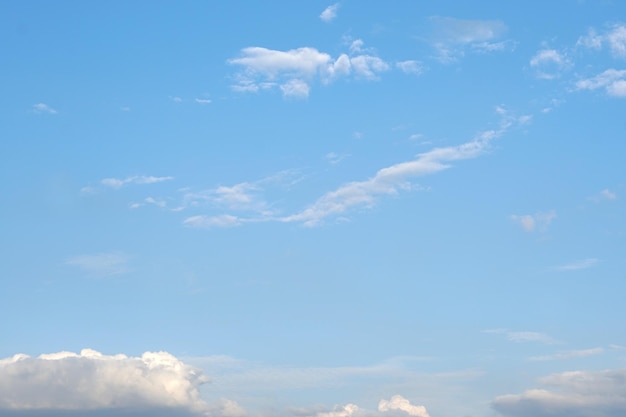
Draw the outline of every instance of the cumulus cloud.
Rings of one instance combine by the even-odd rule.
[[[515,214],[510,216],[511,220],[518,224],[527,232],[533,232],[536,230],[543,231],[547,230],[547,228],[551,223],[557,216],[556,211],[552,210],[548,212],[539,212],[533,215],[517,215]]]
[[[543,49],[539,51],[531,58],[530,63],[531,68],[535,70],[536,76],[541,79],[551,80],[560,77],[561,73],[570,67],[571,63],[565,55],[554,49]]]
[[[57,110],[44,103],[38,103],[34,105],[33,106],[33,112],[38,113],[57,114]]]
[[[581,90],[595,90],[600,88],[604,89],[607,95],[615,97],[626,97],[626,70],[608,69],[594,77],[578,80],[575,85],[576,89]]]
[[[129,256],[120,252],[105,252],[107,253],[89,254],[76,256],[65,259],[65,264],[71,266],[76,267],[88,274],[96,276],[112,276],[126,273],[130,271],[129,264]]]
[[[319,18],[323,21],[328,23],[336,18],[339,7],[339,3],[337,3],[327,7],[320,15]]]
[[[502,21],[496,20],[473,20],[459,19],[448,17],[431,17],[431,21],[434,27],[431,45],[437,50],[439,59],[444,62],[451,62],[462,56],[468,51],[482,52],[501,51],[513,48],[513,43],[508,41],[495,41],[507,32],[507,27]]]
[[[486,152],[493,140],[499,137],[518,121],[506,118],[498,129],[485,131],[479,134],[472,140],[457,146],[435,148],[427,152],[419,154],[414,160],[400,163],[381,169],[372,177],[363,181],[354,181],[341,186],[335,190],[325,194],[309,207],[298,213],[283,217],[280,221],[289,222],[301,222],[308,226],[318,225],[324,218],[335,215],[340,215],[352,208],[361,207],[371,207],[380,196],[397,194],[401,190],[408,190],[416,188],[408,181],[415,177],[431,174],[450,168],[452,162],[475,158]]]
[[[169,176],[160,177],[150,176],[145,176],[132,176],[121,179],[115,178],[106,178],[101,180],[100,183],[105,186],[111,188],[118,189],[126,185],[131,184],[141,185],[148,184],[152,184],[170,180],[173,180],[173,177]]]
[[[400,395],[394,395],[388,400],[383,399],[379,402],[377,411],[364,409],[356,405],[351,403],[344,405],[337,405],[332,410],[316,413],[314,417],[385,417],[398,416],[431,417],[424,406],[419,406],[411,404],[409,400]]]
[[[80,353],[60,352],[32,357],[22,354],[0,360],[0,415],[102,415],[97,412],[107,412],[113,415],[144,416],[192,416],[209,415],[212,406],[200,399],[199,386],[209,381],[201,371],[185,364],[167,352],[147,352],[139,357],[130,357],[122,354],[108,355],[85,348]]]
[[[555,267],[556,270],[561,271],[573,271],[590,268],[596,265],[600,260],[596,258],[588,258],[586,259],[579,260],[572,263],[562,265]]]
[[[626,369],[621,369],[598,371],[578,371],[559,373],[538,380],[545,387],[529,390],[521,394],[512,394],[500,396],[493,400],[491,407],[505,417],[620,417],[626,415]]]
[[[335,60],[328,54],[311,47],[303,47],[286,51],[274,50],[261,47],[249,47],[242,49],[239,57],[228,60],[229,64],[238,66],[243,69],[234,76],[236,83],[232,86],[233,90],[241,92],[255,92],[279,88],[285,97],[298,98],[308,98],[312,84],[317,80],[326,84],[338,78],[352,75],[357,78],[376,80],[379,74],[390,69],[389,64],[371,52],[364,52],[361,47],[354,48],[355,42],[362,46],[362,41],[358,40],[352,43],[350,55],[342,53]]]

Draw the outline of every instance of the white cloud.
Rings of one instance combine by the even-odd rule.
[[[311,47],[305,47],[284,51],[275,50],[259,47],[250,47],[242,49],[240,57],[228,60],[228,64],[240,66],[243,70],[233,75],[236,83],[232,86],[233,90],[241,92],[257,92],[263,90],[269,90],[279,87],[285,97],[293,97],[304,98],[309,95],[312,84],[317,80],[327,84],[338,78],[353,75],[359,78],[374,80],[378,79],[378,74],[389,69],[389,65],[383,60],[370,52],[364,53],[362,49],[362,40],[355,40],[351,46],[351,55],[341,54],[335,60],[328,54]]]
[[[539,382],[547,388],[529,390],[521,394],[513,394],[500,396],[493,400],[492,407],[503,416],[508,417],[620,417],[626,415],[626,369],[598,371],[575,371],[556,374],[543,378]]]
[[[34,105],[33,106],[33,112],[38,113],[57,114],[57,112],[58,111],[44,103],[38,103]]]
[[[572,271],[590,268],[597,264],[600,260],[596,258],[588,258],[586,259],[580,260],[572,263],[559,266],[558,265],[555,269],[559,271]]]
[[[198,415],[207,415],[211,407],[200,398],[198,387],[208,381],[201,371],[186,364],[166,352],[147,352],[139,357],[129,357],[125,355],[105,355],[91,349],[84,349],[79,353],[61,352],[32,357],[22,354],[0,360],[0,414],[12,411],[33,412],[44,413],[32,415],[44,415],[62,411],[79,413],[85,415],[96,411],[120,412],[125,415],[185,416]]]
[[[327,7],[320,15],[319,18],[325,22],[329,22],[333,20],[337,17],[337,13],[339,8],[339,3],[337,3]]]
[[[130,259],[130,257],[120,252],[106,252],[102,253],[75,256],[66,259],[64,264],[71,266],[76,267],[91,275],[98,276],[109,276],[122,274],[130,271],[128,264]]]
[[[205,99],[195,98],[194,100],[196,103],[206,105],[204,104],[209,104],[213,101],[209,99]]]
[[[578,90],[595,90],[599,88],[604,88],[606,92],[609,96],[620,97],[626,97],[626,70],[608,69],[594,77],[577,81],[575,85]]]
[[[609,200],[613,200],[617,199],[617,194],[607,189],[605,189],[600,192],[600,195],[604,198]]]
[[[176,103],[180,103],[184,100],[180,97],[176,96],[169,96],[170,100],[171,100]]]
[[[420,417],[430,417],[425,407],[421,406],[412,405],[407,399],[399,395],[395,395],[389,400],[384,400],[384,399],[379,402],[378,409],[381,413],[382,412],[397,410],[402,411],[411,416]]]
[[[542,356],[534,356],[529,358],[529,360],[534,361],[542,361],[561,360],[565,360],[569,359],[586,357],[600,354],[604,352],[604,349],[600,347],[596,348],[580,350],[575,350],[559,352],[555,354]]]
[[[349,154],[339,154],[335,152],[329,152],[329,153],[325,155],[326,160],[331,164],[337,164],[346,158],[350,156]]]
[[[173,177],[169,176],[160,177],[150,176],[131,176],[123,179],[113,178],[106,178],[101,180],[100,183],[105,186],[111,188],[117,189],[122,187],[128,184],[134,184],[139,185],[152,184],[170,180],[173,180]]]
[[[397,164],[381,169],[372,177],[363,181],[350,182],[324,195],[309,207],[299,213],[284,217],[280,221],[289,222],[302,222],[309,227],[319,224],[324,218],[335,215],[340,215],[352,208],[359,207],[371,207],[379,196],[397,194],[399,190],[405,190],[413,188],[408,180],[414,177],[431,174],[450,168],[450,162],[475,158],[481,155],[489,148],[491,141],[502,135],[515,123],[511,119],[505,119],[499,129],[482,132],[469,142],[460,145],[441,148],[436,148],[424,153],[418,154],[414,160]]]
[[[494,42],[495,40],[500,38],[507,30],[507,26],[502,22],[498,20],[469,20],[446,17],[432,17],[431,20],[434,26],[434,34],[431,42],[433,46],[437,50],[439,59],[444,62],[448,62],[455,61],[458,57],[463,56],[466,51],[485,52],[509,50],[514,44],[508,41]]]
[[[554,49],[542,49],[533,56],[530,61],[530,65],[536,72],[536,76],[539,78],[548,80],[558,78],[564,70],[568,69],[572,65],[565,55]]]
[[[502,334],[506,336],[507,340],[518,343],[525,342],[537,342],[542,343],[548,345],[552,345],[560,343],[550,336],[543,333],[527,331],[510,331],[506,329],[489,329],[483,331],[483,333]]]
[[[527,232],[533,232],[537,229],[541,231],[545,231],[550,224],[557,216],[556,211],[552,210],[548,212],[539,212],[533,215],[510,215],[511,220],[517,223]]]
[[[238,226],[242,224],[243,220],[237,217],[232,215],[225,214],[223,215],[211,216],[199,215],[193,216],[186,218],[183,222],[184,225],[195,228],[209,229],[212,228],[225,228]]]
[[[281,85],[280,86],[281,91],[285,97],[304,98],[309,97],[310,88],[308,84],[302,80],[296,79],[292,79]]]
[[[626,26],[623,24],[615,24],[599,35],[594,28],[590,28],[587,35],[580,37],[577,43],[577,46],[585,48],[598,50],[602,49],[604,45],[608,45],[610,51],[613,56],[617,58],[626,58]]]
[[[412,405],[409,400],[400,395],[393,395],[390,400],[381,399],[379,403],[377,411],[364,409],[356,405],[351,403],[344,405],[336,405],[332,410],[316,413],[314,417],[375,417],[398,416],[431,417],[424,406],[420,406]]]
[[[423,73],[424,69],[423,65],[419,61],[411,60],[396,62],[395,66],[405,73],[418,75]]]

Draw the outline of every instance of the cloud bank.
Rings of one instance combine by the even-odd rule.
[[[502,415],[506,417],[618,417],[626,415],[626,369],[616,369],[618,370],[564,372],[543,378],[538,381],[547,388],[529,390],[521,394],[515,394],[499,396],[492,403],[492,407]]]
[[[0,415],[97,415],[104,411],[110,411],[117,415],[141,416],[145,415],[174,416],[208,415],[211,407],[200,398],[198,388],[209,380],[198,370],[185,364],[167,352],[147,352],[139,357],[131,357],[124,355],[107,355],[85,348],[80,353],[60,352],[32,357],[22,354],[0,360]]]

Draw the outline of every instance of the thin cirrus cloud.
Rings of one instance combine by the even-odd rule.
[[[58,114],[57,110],[48,105],[44,103],[38,103],[34,105],[33,106],[33,111],[36,113],[40,114],[44,113],[49,114]]]
[[[121,179],[117,178],[105,178],[100,181],[100,184],[104,186],[109,188],[118,189],[126,185],[132,184],[137,185],[141,185],[152,184],[161,182],[166,181],[173,180],[173,177],[169,176],[155,177],[157,176],[148,176],[142,175],[140,176],[132,176]]]
[[[534,356],[529,358],[530,361],[542,361],[563,360],[586,357],[600,354],[604,353],[604,349],[600,347],[596,348],[578,350],[574,350],[558,352],[554,354],[541,356]]]
[[[75,267],[87,274],[95,276],[103,276],[103,277],[123,274],[130,271],[129,262],[131,257],[121,252],[106,252],[102,253],[81,255],[70,257],[65,260],[65,264],[69,266]]]
[[[539,212],[532,215],[528,214],[524,215],[520,215],[514,214],[510,216],[511,220],[522,227],[526,232],[531,233],[537,230],[542,232],[546,231],[548,227],[557,216],[556,211],[552,210],[547,212]]]
[[[498,129],[485,131],[479,134],[472,140],[457,146],[435,148],[427,152],[418,154],[415,160],[400,163],[381,169],[372,177],[363,181],[356,181],[345,184],[333,191],[327,193],[301,212],[279,219],[284,222],[300,222],[307,226],[314,226],[320,224],[323,219],[332,216],[342,215],[349,210],[359,207],[370,207],[374,205],[378,197],[386,195],[395,195],[401,190],[408,190],[416,188],[409,182],[412,178],[436,173],[451,168],[452,162],[475,158],[485,153],[493,140],[501,136],[514,126],[529,121],[524,117],[512,119],[506,117]]]
[[[323,21],[327,23],[328,23],[335,19],[337,16],[338,11],[339,7],[339,3],[337,3],[327,7],[320,15],[319,18]]]
[[[547,345],[552,345],[561,343],[548,335],[543,333],[527,331],[512,331],[505,329],[488,329],[482,331],[482,333],[497,334],[501,334],[506,336],[507,340],[518,343],[527,342],[536,342],[541,343]]]
[[[511,394],[499,396],[492,401],[491,407],[505,417],[616,417],[626,415],[626,369],[612,369],[600,371],[573,371],[555,374],[539,379],[540,388],[530,389],[521,394]]]
[[[453,62],[469,52],[483,53],[512,50],[516,44],[509,40],[500,40],[509,28],[500,20],[471,20],[448,17],[435,17],[429,18],[433,27],[430,42],[437,52],[437,59],[444,63]]]
[[[242,69],[233,76],[236,83],[231,86],[233,90],[239,92],[256,92],[278,88],[286,98],[305,98],[309,96],[312,85],[317,81],[327,84],[341,77],[353,77],[368,80],[377,80],[380,74],[390,69],[391,65],[372,52],[362,49],[362,40],[354,40],[350,46],[350,54],[342,53],[337,58],[333,58],[328,54],[311,47],[304,47],[283,51],[259,47],[248,47],[241,50],[240,56],[226,61],[231,65],[237,66]]]
[[[599,259],[595,258],[588,258],[580,260],[571,263],[558,266],[553,269],[560,271],[574,271],[591,268],[599,263]]]
[[[199,370],[188,365],[166,352],[147,352],[139,357],[130,357],[122,354],[108,355],[89,349],[84,349],[80,353],[60,352],[33,357],[23,354],[0,360],[0,414],[20,416],[63,415],[73,415],[98,416],[105,412],[115,415],[133,416],[191,417],[211,414],[228,415],[214,412],[226,408],[236,408],[236,403],[223,403],[209,404],[200,398],[199,387],[210,380]]]

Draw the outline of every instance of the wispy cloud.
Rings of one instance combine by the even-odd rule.
[[[537,77],[541,79],[551,80],[560,77],[563,71],[570,68],[572,65],[571,61],[561,52],[560,52],[555,49],[541,49],[530,59],[530,67],[534,70]]]
[[[205,99],[195,98],[194,100],[196,103],[204,105],[209,104],[213,101],[209,99]]]
[[[576,90],[595,90],[600,88],[604,89],[607,95],[615,97],[626,97],[626,70],[608,69],[594,77],[579,80],[575,84]]]
[[[325,155],[326,160],[330,163],[334,165],[337,164],[346,158],[350,156],[349,154],[339,154],[335,152],[330,152]]]
[[[543,333],[527,331],[512,331],[505,329],[488,329],[483,331],[483,333],[500,334],[506,336],[507,340],[518,343],[527,342],[538,342],[543,344],[550,345],[558,344],[561,343],[550,336]]]
[[[410,74],[418,75],[424,73],[424,67],[422,63],[418,61],[414,60],[408,60],[404,61],[400,61],[395,63],[396,67],[405,73]]]
[[[242,219],[232,215],[225,214],[223,215],[211,216],[201,215],[191,216],[185,219],[182,223],[186,226],[194,228],[206,229],[217,228],[226,228],[238,226],[243,223]]]
[[[308,226],[314,226],[318,224],[325,218],[342,214],[351,209],[358,207],[370,207],[374,205],[378,197],[397,194],[400,190],[409,190],[415,187],[408,181],[415,177],[436,173],[451,168],[452,162],[475,158],[486,152],[493,140],[503,135],[506,131],[519,122],[518,118],[512,119],[507,117],[501,123],[500,128],[481,132],[472,140],[460,145],[433,149],[427,152],[419,154],[414,160],[397,164],[381,169],[372,178],[362,181],[350,182],[324,195],[309,207],[299,213],[281,218],[285,222],[301,222]]]
[[[547,230],[547,228],[551,223],[557,216],[556,211],[552,210],[547,212],[539,212],[533,215],[528,214],[526,215],[517,215],[515,214],[510,216],[510,219],[514,222],[518,224],[527,232],[533,232],[536,230],[543,231]]]
[[[621,24],[615,24],[600,33],[599,34],[595,28],[590,28],[587,34],[579,38],[576,46],[588,49],[600,50],[607,46],[614,57],[619,58],[626,58],[626,25],[619,23]]]
[[[497,41],[507,32],[507,27],[502,21],[496,20],[470,20],[447,17],[431,17],[430,20],[433,25],[433,32],[431,42],[432,46],[436,49],[438,55],[437,58],[443,62],[451,62],[456,60],[467,52],[490,52],[512,50],[515,44],[510,41]]]
[[[96,276],[109,276],[123,274],[130,271],[129,264],[130,257],[124,253],[118,252],[107,252],[103,253],[81,255],[68,258],[65,260],[65,264],[73,267],[77,267],[84,272]]]
[[[33,111],[36,113],[56,114],[59,113],[55,109],[44,103],[38,103],[34,105],[33,106]]]
[[[320,14],[319,18],[323,21],[328,23],[335,19],[337,17],[337,13],[339,8],[339,3],[335,3],[335,4],[329,6]]]
[[[173,180],[173,177],[169,176],[158,177],[154,176],[147,176],[143,175],[141,176],[132,176],[121,179],[117,178],[106,178],[101,180],[100,183],[104,186],[111,188],[118,189],[126,185],[131,184],[139,185],[159,183],[165,181]]]
[[[596,348],[577,350],[563,351],[551,355],[539,356],[534,356],[529,358],[530,361],[540,361],[563,360],[586,357],[601,354],[604,352],[604,348],[598,347]]]
[[[583,259],[572,263],[561,265],[554,268],[555,270],[560,271],[573,271],[591,268],[596,265],[600,260],[596,258],[586,258],[588,259]]]

